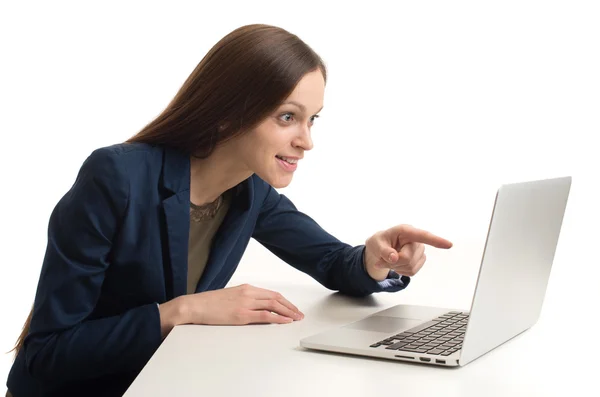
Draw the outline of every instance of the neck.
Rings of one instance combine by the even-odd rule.
[[[252,173],[226,146],[217,147],[213,153],[206,159],[191,158],[191,174],[190,201],[196,205],[202,205],[213,202],[222,194],[250,177]]]

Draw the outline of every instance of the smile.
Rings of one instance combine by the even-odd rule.
[[[290,164],[297,164],[298,160],[299,159],[292,159],[282,156],[276,156],[277,158],[286,162]]]
[[[277,161],[284,171],[288,172],[292,172],[296,170],[298,165],[298,159],[290,159],[286,157],[282,156],[276,156]]]

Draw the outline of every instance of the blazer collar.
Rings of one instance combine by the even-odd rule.
[[[188,192],[188,201],[189,199],[190,182],[191,180],[190,159],[189,155],[183,154],[182,152],[169,148],[164,149],[162,182],[163,186],[172,193],[178,194],[184,192]],[[248,191],[252,176],[239,184],[232,189],[237,202],[245,210],[249,209],[250,203],[250,199]]]
[[[190,179],[190,157],[182,152],[169,148],[164,148],[162,182],[163,186],[171,192],[176,194],[184,191],[188,191],[188,199],[189,201]]]

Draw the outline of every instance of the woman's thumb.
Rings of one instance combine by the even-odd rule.
[[[393,264],[397,262],[399,257],[397,251],[393,248],[388,246],[382,248],[381,255],[382,259],[386,261],[385,262]]]

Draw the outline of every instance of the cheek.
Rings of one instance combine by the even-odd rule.
[[[270,146],[266,138],[268,134],[264,127],[259,129],[258,128],[248,133],[238,142],[237,149],[237,153],[243,157],[245,161],[256,164],[258,162],[262,161],[269,151]]]
[[[259,139],[257,140],[260,152],[264,154],[272,157],[282,152],[288,142],[288,133],[280,127],[274,127],[263,130]]]
[[[291,144],[290,137],[293,133],[293,126],[282,126],[278,124],[276,120],[267,120],[252,131],[242,143],[240,148],[243,152],[247,162],[255,171],[262,172],[269,172],[274,171],[272,167],[277,166],[277,159],[274,157],[279,154],[289,153],[285,146]]]

